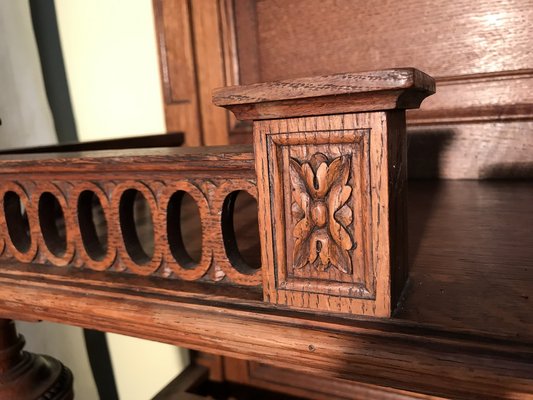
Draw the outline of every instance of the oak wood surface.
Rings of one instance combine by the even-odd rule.
[[[181,131],[186,133],[186,144],[190,146],[197,146],[202,144],[201,126],[199,104],[199,95],[196,83],[197,73],[195,64],[192,25],[190,18],[190,2],[186,0],[153,0],[153,6],[159,56],[166,125],[168,131]]]
[[[416,90],[427,91],[429,95],[435,92],[435,86],[433,78],[413,68],[400,68],[387,70],[339,74],[301,78],[240,86],[220,88],[213,91],[213,101],[215,105],[223,106],[230,105],[301,99],[338,95],[400,90]]]
[[[522,69],[516,70],[436,78],[438,89],[438,94],[425,101],[423,110],[409,112],[408,117],[409,123],[414,126],[436,124],[445,124],[517,121],[531,120],[533,116],[533,96],[530,89],[533,84],[533,69]]]
[[[265,233],[261,241],[265,301],[297,308],[307,308],[362,315],[391,316],[407,276],[405,233],[406,222],[404,182],[407,178],[405,123],[404,108],[418,108],[423,99],[435,92],[434,80],[422,72],[412,68],[399,69],[295,79],[261,84],[215,89],[213,103],[230,109],[238,119],[253,119],[259,206],[259,226]]]
[[[110,273],[31,265],[23,269],[18,265],[3,261],[0,274],[1,315],[23,318],[40,318],[123,333],[233,356],[298,368],[325,376],[334,376],[446,396],[495,398],[504,397],[526,398],[532,395],[533,319],[530,305],[533,288],[531,277],[532,247],[528,234],[532,191],[530,182],[421,182],[411,183],[409,200],[410,212],[411,279],[403,304],[393,320],[347,319],[276,310],[256,300],[232,297],[232,293],[219,289],[208,297],[175,283],[164,284],[156,279],[120,276]]]
[[[262,259],[265,266],[263,285],[266,301],[298,308],[308,308],[363,315],[390,316],[405,280],[407,266],[403,254],[406,246],[403,182],[406,178],[404,115],[402,110],[386,112],[362,113],[259,121],[254,122],[255,131],[259,200],[259,221],[262,231],[266,233],[262,238]]]
[[[159,49],[161,76],[165,105],[165,117],[168,130],[180,128],[187,133],[187,145],[220,145],[228,143],[228,135],[235,123],[234,117],[228,112],[213,105],[211,101],[211,91],[216,87],[239,84],[239,66],[237,58],[237,40],[235,33],[234,5],[232,0],[206,0],[202,1],[172,0],[153,0],[153,4]]]
[[[253,156],[249,147],[215,147],[208,150],[197,148],[161,148],[153,149],[67,153],[6,155],[0,157],[1,170],[0,175],[0,219],[4,232],[1,237],[6,246],[1,258],[12,258],[20,262],[33,262],[144,275],[156,275],[172,279],[198,280],[252,286],[259,286],[262,272],[257,265],[248,265],[247,258],[251,250],[236,238],[236,231],[251,228],[234,222],[240,209],[250,207],[237,202],[240,192],[248,193],[252,214],[256,190]],[[103,220],[107,227],[99,238],[95,221],[94,201],[98,203],[98,220]],[[191,218],[182,222],[182,214],[188,214]],[[184,207],[185,195],[189,198],[188,206]]]
[[[481,123],[473,122],[465,122],[443,125],[424,125],[414,126],[409,124],[409,114],[413,110],[407,110],[408,162],[409,166],[408,173],[411,178],[473,179],[531,179],[533,175],[533,121],[524,120]],[[230,138],[231,144],[244,144],[252,142],[252,125],[243,123],[237,126],[237,130],[232,131]],[[429,101],[432,97],[424,101]]]
[[[279,0],[235,0],[235,15],[241,84],[247,84],[328,74],[412,65],[434,76],[438,86],[438,93],[425,101],[423,109],[407,112],[408,132],[416,130],[418,141],[417,158],[425,158],[428,162],[410,165],[411,176],[452,179],[468,179],[533,177],[532,102],[532,58],[531,47],[533,3],[529,1],[482,0],[473,4],[467,0],[456,0],[438,4],[425,0],[409,0],[400,4],[382,1],[370,2],[347,0],[317,0],[284,2]],[[251,140],[241,128],[230,135],[231,143],[243,143]],[[440,162],[430,163],[433,157],[438,157]]]
[[[200,170],[224,169],[247,170],[253,173],[254,163],[252,148],[249,144],[241,146],[214,146],[206,148],[188,147],[168,147],[145,149],[104,150],[94,151],[66,152],[35,154],[8,154],[0,156],[1,173],[34,173],[35,177],[39,177],[38,169],[43,168],[48,172],[54,171],[59,172],[77,172],[82,176],[92,171],[109,171],[109,165],[126,170],[140,171],[154,169],[165,171],[182,170],[186,171],[195,169]],[[41,176],[42,179],[49,179],[49,176]]]
[[[409,152],[409,175],[414,178],[432,178],[439,177],[446,179],[533,179],[533,121],[523,121],[491,122],[486,124],[472,123],[464,123],[444,126],[440,125],[413,127],[408,130]]]
[[[202,141],[203,145],[222,145],[228,143],[229,113],[225,110],[215,107],[211,101],[211,92],[214,87],[236,84],[237,82],[229,71],[231,57],[229,53],[233,49],[231,38],[227,36],[232,34],[232,9],[226,10],[232,3],[222,0],[190,1],[191,8],[190,15],[194,36],[194,50],[195,64],[201,121]],[[179,46],[179,43],[174,43],[173,46]]]
[[[268,81],[337,72],[387,68],[394,66],[413,65],[438,77],[517,70],[531,68],[533,55],[530,50],[530,40],[533,35],[533,29],[528,22],[533,16],[532,1],[513,0],[504,2],[497,0],[484,0],[473,3],[465,0],[457,0],[436,4],[432,1],[410,0],[395,5],[383,0],[371,2],[346,0],[299,0],[288,2],[281,0],[255,1],[256,27],[259,49],[261,80]]]
[[[263,363],[227,357],[208,355],[204,353],[194,352],[193,363],[198,363],[198,355],[202,361],[202,365],[210,369],[210,374],[214,371],[220,371],[219,380],[238,383],[288,394],[312,400],[364,400],[368,399],[383,400],[434,399],[438,397],[400,390],[387,387],[381,387],[364,383],[325,377],[316,374],[312,375],[298,370],[286,369]]]
[[[436,91],[433,78],[414,68],[397,69],[319,76],[266,83],[220,88],[213,90],[213,103],[228,108],[241,120],[254,119],[254,120],[329,114],[348,112],[375,111],[399,108],[417,108],[423,99]]]
[[[172,304],[167,301],[155,301],[122,292],[117,296],[102,292],[103,298],[88,287],[74,290],[47,283],[46,287],[35,291],[35,282],[27,286],[25,280],[19,278],[17,286],[9,279],[2,278],[2,293],[11,300],[6,301],[2,311],[22,317],[34,316],[63,321],[67,318],[71,324],[96,327],[109,331],[129,334],[226,355],[243,357],[284,366],[294,365],[304,371],[335,377],[358,380],[417,391],[459,396],[482,395],[487,398],[499,398],[503,392],[510,396],[531,392],[531,354],[521,347],[490,344],[476,337],[467,340],[450,337],[441,338],[429,337],[418,330],[416,334],[405,334],[395,329],[395,334],[385,335],[365,329],[338,329],[318,323],[315,316],[312,323],[318,330],[294,315],[283,318],[261,315],[257,309],[239,313],[223,308]],[[448,377],[445,384],[441,379],[442,375]],[[158,311],[148,313],[150,309]]]
[[[398,311],[397,317],[401,318],[463,329],[468,325],[473,328],[504,335],[529,342],[533,339],[533,315],[531,304],[533,297],[533,238],[531,234],[533,187],[531,181],[518,182],[495,181],[487,182],[473,181],[442,182],[436,181],[410,181],[409,186],[409,221],[410,235],[409,257],[412,268],[410,272],[410,285],[405,294],[405,301]]]
[[[248,372],[248,384],[268,389],[281,391],[313,400],[365,400],[369,399],[380,400],[397,400],[430,399],[434,400],[441,399],[440,397],[394,389],[389,387],[383,387],[357,382],[301,373],[300,371],[274,367],[266,364],[251,361],[245,370]]]

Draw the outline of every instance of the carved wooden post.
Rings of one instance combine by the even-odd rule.
[[[435,91],[434,79],[416,69],[395,69],[367,73],[343,74],[218,89],[214,94],[214,103],[229,109],[240,119],[253,120],[254,140],[259,197],[259,220],[262,237],[262,253],[265,301],[294,308],[386,317],[391,315],[407,277],[406,183],[407,173],[405,119],[405,109],[418,108],[422,100]]]
[[[13,321],[0,318],[0,399],[4,400],[69,400],[73,398],[72,383],[73,378],[71,372],[57,360],[51,357],[33,354],[23,350],[25,342],[23,337],[17,333]]]

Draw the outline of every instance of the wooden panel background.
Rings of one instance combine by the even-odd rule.
[[[182,0],[153,0],[153,5],[159,50],[159,56],[167,131],[185,131],[186,146],[221,145],[228,143],[228,133],[235,123],[234,117],[224,109],[214,106],[211,101],[211,91],[217,87],[238,84],[238,69],[234,23],[233,4],[231,0],[204,0],[200,1]]]
[[[339,68],[366,70],[390,68],[391,64],[416,67],[438,77],[486,73],[524,69],[530,67],[533,60],[530,39],[533,35],[533,26],[529,23],[533,16],[532,2],[525,0],[482,0],[478,1],[456,0],[438,3],[426,0],[405,0],[400,3],[383,0],[366,1],[356,0],[257,0],[256,6],[261,78],[267,81],[309,75],[338,72]]]
[[[193,53],[193,47],[191,25],[189,17],[190,6],[187,0],[153,0],[153,5],[158,43],[165,115],[167,131],[179,131],[187,133],[185,140],[187,145],[198,145],[202,144],[198,105],[198,96],[196,84],[196,74]]]
[[[409,0],[402,2],[347,0],[234,0],[240,83],[249,83],[341,72],[413,66],[437,78],[437,94],[423,103],[421,110],[407,112],[410,137],[410,177],[475,178],[533,177],[533,55],[531,41],[533,34],[533,0],[485,0],[479,1],[455,0],[437,3],[426,0]],[[232,136],[234,141],[248,141],[247,132]]]

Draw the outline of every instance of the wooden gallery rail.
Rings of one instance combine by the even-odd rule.
[[[433,78],[411,68],[366,73],[345,74],[215,90],[214,103],[231,109],[238,118],[254,120],[254,147],[174,148],[2,156],[0,160],[0,315],[5,318],[54,321],[155,340],[219,354],[269,362],[334,378],[351,379],[439,395],[497,397],[503,393],[518,397],[533,393],[532,348],[508,339],[480,337],[473,333],[448,332],[430,325],[392,318],[408,277],[406,232],[406,152],[405,109],[418,107],[422,100],[435,91]],[[0,327],[0,399],[66,399],[71,397],[71,374],[55,360],[25,353],[11,323],[5,320]],[[262,265],[259,269],[245,262],[233,231],[235,198],[242,190],[258,200],[258,213],[235,216],[259,220]],[[179,221],[184,193],[192,197],[200,214],[202,251],[197,259],[189,253]],[[136,201],[143,198],[154,227],[151,246],[142,241],[136,227]]]

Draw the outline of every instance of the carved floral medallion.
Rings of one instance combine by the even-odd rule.
[[[350,155],[343,155],[330,161],[323,153],[314,153],[307,162],[300,162],[294,158],[290,158],[290,178],[292,189],[292,215],[295,221],[293,232],[295,239],[293,251],[294,268],[300,269],[309,264],[314,268],[320,271],[325,271],[332,267],[343,273],[352,274],[352,263],[349,251],[356,246],[347,228],[353,221],[353,212],[348,203],[353,189],[347,185],[350,175]]]

